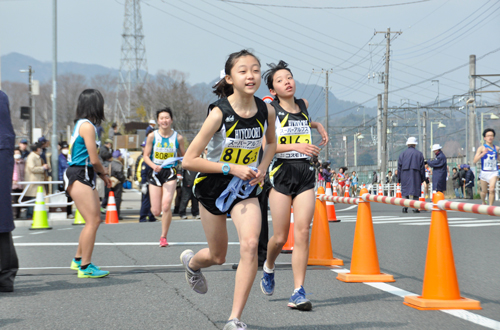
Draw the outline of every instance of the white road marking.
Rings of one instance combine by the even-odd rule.
[[[467,220],[461,221],[449,221],[448,223],[451,227],[451,225],[460,224],[467,224],[486,223],[496,223],[500,224],[499,221],[500,220],[480,220],[474,219],[476,220],[466,221]],[[431,222],[429,221],[422,223],[405,223],[401,225],[430,225]]]
[[[375,224],[379,224],[398,223],[403,223],[401,224],[409,223],[413,223],[424,222],[424,224],[422,225],[429,224],[430,222],[430,218],[423,218],[425,219],[419,218],[407,220],[409,218],[404,218],[405,220],[396,220],[390,221],[392,220],[386,221],[376,221],[372,222]],[[451,218],[447,220],[478,220],[475,218]]]
[[[477,314],[475,314],[465,310],[440,310],[440,311],[448,314],[462,319],[482,326],[491,329],[500,330],[500,322]],[[367,285],[391,294],[401,297],[408,296],[406,295],[418,296],[418,294],[407,291],[394,286],[390,284],[378,282],[362,282]],[[338,273],[342,273],[349,272],[349,270],[342,268],[335,268],[331,271]]]
[[[24,237],[22,236],[13,236],[13,239]]]
[[[52,246],[77,246],[79,242],[39,242],[35,243],[15,243],[14,246],[23,246],[28,247],[35,246],[33,247]],[[114,243],[110,242],[96,242],[95,245],[98,246],[155,246],[160,244],[157,242],[118,242]],[[169,246],[199,245],[208,245],[208,242],[169,242]],[[239,242],[229,242],[228,245],[239,245]]]
[[[336,210],[336,212],[341,212],[350,210],[357,207],[357,205],[352,205],[344,209],[340,210]]]
[[[60,229],[56,229],[59,230],[71,230],[74,228],[62,228]]]
[[[30,233],[30,235],[34,235],[47,233],[47,231],[40,231],[38,232],[34,232]]]
[[[500,225],[500,223],[491,223],[489,224],[462,224],[452,225],[449,227],[476,227],[491,226],[495,226]]]

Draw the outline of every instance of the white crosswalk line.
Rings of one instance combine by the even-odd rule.
[[[490,223],[488,224],[464,224],[450,225],[450,227],[476,227],[491,226],[495,226],[500,225],[500,223]]]

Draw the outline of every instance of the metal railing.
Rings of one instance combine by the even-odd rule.
[[[11,192],[11,196],[19,196],[17,204],[12,204],[12,207],[31,207],[35,205],[36,199],[32,199],[24,201],[22,201],[27,191],[31,185],[36,185],[59,184],[63,184],[63,181],[21,181],[16,183],[20,185],[25,185],[25,187],[21,193],[17,193]],[[44,205],[51,207],[51,206],[58,207],[72,205],[74,204],[73,200],[72,202],[65,202],[47,203]],[[62,192],[58,192],[45,196],[45,198],[49,198],[66,194],[63,190]]]

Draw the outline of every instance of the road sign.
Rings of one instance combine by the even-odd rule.
[[[19,109],[21,110],[21,114],[20,118],[24,120],[29,120],[30,118],[30,107],[23,106]]]
[[[261,99],[266,103],[271,103],[273,100],[274,99],[270,96],[266,96]]]

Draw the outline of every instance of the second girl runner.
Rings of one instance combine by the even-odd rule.
[[[316,128],[322,137],[320,145],[324,145],[329,141],[326,132],[321,124],[312,121],[307,110],[308,102],[304,99],[296,99],[294,96],[296,88],[294,79],[290,69],[285,61],[281,61],[276,65],[272,64],[264,76],[268,87],[275,100],[271,103],[274,107],[276,112],[276,134],[278,142],[275,158],[269,169],[269,177],[272,187],[269,197],[273,222],[274,235],[269,240],[267,252],[267,259],[263,266],[263,276],[261,282],[262,292],[267,295],[272,295],[275,289],[274,270],[275,261],[287,240],[290,224],[291,205],[294,207],[294,247],[292,255],[292,266],[294,278],[294,290],[288,302],[289,307],[301,310],[312,310],[312,304],[305,296],[304,283],[309,251],[309,230],[315,207],[315,173],[314,168],[310,161],[311,157],[319,154],[320,148],[312,144],[311,128]]]
[[[167,107],[157,111],[158,130],[153,131],[147,138],[143,159],[152,169],[149,181],[149,189],[151,204],[151,211],[156,217],[163,212],[161,220],[162,222],[162,229],[159,246],[164,247],[169,246],[166,238],[172,219],[171,205],[177,183],[176,162],[162,167],[163,163],[167,159],[184,155],[185,150],[183,137],[172,128],[173,118],[172,110]]]

